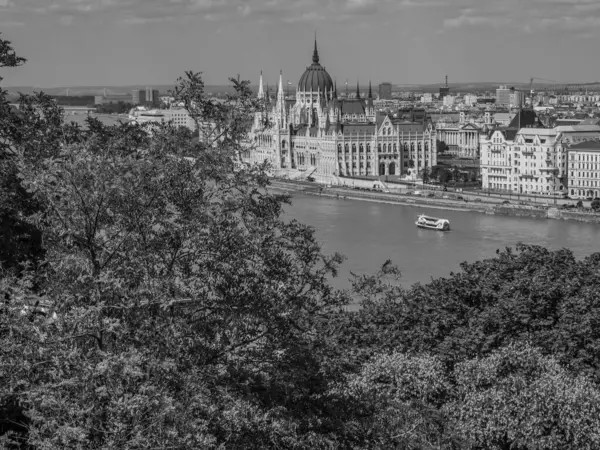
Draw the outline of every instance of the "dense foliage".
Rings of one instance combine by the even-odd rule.
[[[20,97],[20,110],[10,109],[5,92],[0,90],[0,225],[3,231],[0,258],[0,447],[39,449],[187,449],[191,448],[222,449],[594,449],[600,447],[600,302],[600,253],[579,261],[567,250],[554,251],[523,245],[499,252],[495,259],[463,264],[459,273],[405,290],[399,283],[400,272],[388,260],[377,274],[356,276],[350,293],[335,291],[329,283],[343,257],[324,255],[310,227],[280,218],[288,197],[270,193],[266,164],[249,166],[240,161],[248,141],[248,118],[263,105],[253,97],[247,82],[230,79],[235,93],[220,103],[207,98],[200,74],[188,72],[178,82],[173,96],[184,103],[203,135],[200,140],[183,129],[121,125],[108,127],[91,118],[85,130],[65,123],[61,109],[44,94]],[[8,41],[0,40],[0,67],[22,65]],[[352,300],[361,304],[357,311],[345,308]]]

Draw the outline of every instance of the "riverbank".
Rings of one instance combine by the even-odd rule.
[[[359,190],[348,187],[334,186],[329,187],[309,182],[272,179],[272,188],[286,192],[301,192],[308,195],[324,196],[348,200],[357,200],[417,207],[430,208],[443,210],[473,212],[494,215],[577,221],[591,223],[600,223],[600,214],[566,210],[543,206],[500,204],[496,202],[488,202],[478,197],[479,202],[468,199],[458,200],[426,197],[397,192],[384,192]]]

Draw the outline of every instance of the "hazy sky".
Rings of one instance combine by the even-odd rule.
[[[3,71],[5,86],[25,85],[52,86],[150,84],[170,84],[186,70],[203,71],[207,84],[227,84],[226,78],[237,74],[256,83],[261,68],[268,83],[276,83],[280,68],[285,78],[295,83],[311,60],[314,31],[318,34],[321,62],[340,86],[347,77],[351,83],[390,81],[397,83],[439,83],[448,74],[451,81],[505,81],[526,82],[532,76],[563,82],[594,81],[600,79],[598,44],[600,36],[600,0],[0,0],[0,31],[28,61],[25,67]]]

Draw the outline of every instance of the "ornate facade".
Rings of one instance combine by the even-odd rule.
[[[448,153],[458,157],[479,158],[480,154],[480,138],[486,135],[494,126],[490,112],[486,112],[483,117],[474,117],[470,116],[464,112],[460,112],[458,121],[443,117],[438,120],[435,124],[438,140],[442,141],[448,145]]]
[[[285,98],[282,75],[280,74],[276,98],[272,99],[264,92],[262,74],[260,79],[258,97],[264,101],[266,108],[255,116],[251,134],[253,146],[245,155],[248,162],[270,161],[274,169],[295,169],[324,176],[347,176],[392,175],[418,177],[425,167],[430,168],[436,164],[435,131],[425,111],[412,109],[381,113],[375,109],[370,83],[367,99],[361,97],[357,84],[356,99],[338,99],[336,85],[324,67],[320,65],[316,40],[311,64],[301,76],[297,86],[295,98]]]

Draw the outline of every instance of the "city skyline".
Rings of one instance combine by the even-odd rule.
[[[447,73],[451,82],[498,80],[528,81],[531,76],[551,79],[561,83],[595,81],[600,70],[600,61],[587,57],[595,51],[595,38],[600,36],[600,4],[591,0],[539,0],[494,2],[487,0],[400,0],[331,0],[324,2],[313,0],[181,0],[166,3],[152,0],[54,0],[52,4],[39,0],[0,0],[0,30],[3,38],[12,41],[18,53],[29,60],[25,67],[3,71],[5,86],[131,85],[136,84],[160,85],[172,83],[187,70],[202,71],[207,85],[225,85],[228,77],[238,75],[255,83],[261,70],[271,80],[283,69],[285,79],[295,83],[310,61],[309,46],[317,30],[322,63],[340,85],[348,78],[349,84],[388,81],[398,84],[442,84]]]

